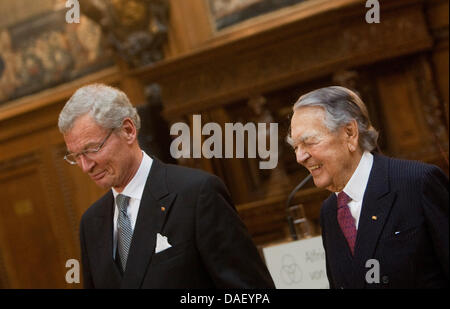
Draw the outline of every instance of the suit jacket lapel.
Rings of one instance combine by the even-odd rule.
[[[120,286],[121,276],[120,272],[113,258],[113,221],[114,199],[111,191],[106,195],[105,200],[99,209],[101,209],[97,216],[94,216],[90,222],[91,235],[95,237],[96,247],[95,245],[96,251],[92,254],[92,258],[97,260],[92,264],[96,267],[92,271],[98,274],[96,277],[102,281],[99,286],[116,288]]]
[[[374,161],[372,169],[364,196],[362,206],[355,247],[356,277],[355,283],[359,283],[360,287],[363,287],[365,283],[365,271],[366,273],[365,263],[372,258],[378,244],[379,238],[384,227],[395,199],[396,193],[390,191],[389,178],[389,159],[385,157],[375,154]]]
[[[169,192],[166,182],[166,167],[154,157],[153,162],[144,190],[134,231],[127,262],[127,266],[124,275],[121,288],[138,288],[141,286],[156,246],[156,234],[161,232],[176,195]]]

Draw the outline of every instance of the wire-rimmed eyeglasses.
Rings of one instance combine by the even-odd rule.
[[[76,153],[69,153],[64,156],[64,160],[69,163],[69,164],[74,165],[78,164],[79,157],[82,155],[86,157],[90,158],[90,155],[94,154],[100,151],[114,130],[115,129],[111,129],[111,130],[101,143],[96,147],[94,148],[90,148],[80,152]]]

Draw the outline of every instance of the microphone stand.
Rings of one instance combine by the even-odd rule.
[[[290,208],[290,204],[295,195],[309,180],[312,176],[310,173],[309,175],[302,180],[292,191],[289,195],[287,201],[286,205],[286,209]],[[287,218],[291,236],[294,240],[295,240],[299,239],[294,226],[294,220],[290,214],[288,212]]]

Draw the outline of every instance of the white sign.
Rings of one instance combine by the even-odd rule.
[[[267,267],[274,281],[276,288],[281,289],[325,289],[329,288],[329,284],[326,273],[325,257],[325,253],[322,242],[321,236],[299,240],[263,248],[263,252]]]

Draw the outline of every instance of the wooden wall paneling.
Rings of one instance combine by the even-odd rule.
[[[449,127],[449,49],[449,1],[445,0],[429,0],[426,7],[427,19],[434,42],[433,50],[431,52],[431,56],[433,67],[434,75],[445,112],[447,128]]]
[[[209,10],[207,0],[192,0],[188,1],[180,0],[169,0],[170,8],[170,21],[168,35],[168,43],[165,52],[165,57],[168,58],[175,57],[200,47],[209,39],[210,39],[213,33],[213,28],[209,19]]]
[[[405,75],[404,72],[396,72],[388,75],[381,76],[377,81],[380,94],[381,104],[387,132],[389,134],[387,142],[388,151],[392,156],[409,157],[413,157],[412,153],[420,146],[422,141],[420,137],[422,135],[420,125],[422,123],[415,113],[412,106],[412,101],[417,92],[410,93],[407,85],[404,79]]]
[[[193,158],[192,154],[194,146],[192,142],[193,133],[193,115],[188,115],[191,133],[191,156],[192,158],[190,166],[192,167],[199,168],[216,175],[222,178],[230,191],[232,197],[235,202],[245,201],[248,194],[249,188],[247,183],[248,178],[245,171],[243,159],[225,159],[225,123],[230,122],[230,118],[226,111],[222,108],[216,108],[196,113],[196,115],[201,115],[201,130],[206,123],[210,122],[214,122],[220,125],[222,130],[222,158],[214,158],[208,159],[201,155],[201,158]],[[202,135],[201,137],[200,152],[204,141],[210,136]],[[234,152],[236,149],[236,145],[233,145]],[[239,182],[234,181],[239,178]]]
[[[19,167],[23,164],[23,152],[32,150],[39,163],[35,167],[35,172],[27,174],[43,187],[30,189],[26,186],[27,190],[36,190],[43,200],[38,203],[41,213],[45,220],[36,220],[35,227],[39,226],[43,230],[50,229],[52,237],[54,237],[53,248],[49,253],[58,254],[58,263],[46,263],[42,259],[41,272],[52,274],[53,278],[51,286],[43,281],[27,285],[24,276],[16,283],[17,287],[64,287],[77,288],[81,285],[66,284],[65,279],[65,261],[74,258],[80,260],[79,247],[78,227],[82,212],[100,195],[98,191],[94,194],[89,194],[89,188],[94,186],[86,175],[81,175],[83,179],[74,184],[67,185],[71,174],[66,171],[64,177],[61,172],[65,168],[64,164],[71,168],[62,158],[65,151],[61,135],[55,127],[45,130],[41,130],[12,140],[8,143],[3,143],[1,148],[13,150],[12,156],[2,162],[12,162]],[[20,197],[17,193],[3,189],[4,186],[18,186],[21,181],[20,176],[17,184],[15,178],[8,178],[2,184],[2,190],[9,200],[14,200]],[[31,233],[30,237],[37,247],[41,246],[39,233],[31,232],[26,224],[19,228]],[[76,196],[67,197],[67,190],[77,192]],[[19,266],[9,264],[7,269]],[[12,275],[13,279],[17,277],[17,273]],[[32,255],[35,253],[30,253],[33,258],[37,258]],[[6,251],[15,249],[8,248]],[[77,198],[82,200],[77,202]]]
[[[36,159],[33,153],[28,153],[17,157],[13,159],[0,160],[0,192],[3,192],[3,194],[7,194],[7,189],[3,181],[2,182],[3,177],[10,177],[6,173],[23,165],[28,165],[36,160]],[[10,259],[8,255],[10,253],[5,246],[5,241],[2,241],[3,237],[2,231],[3,225],[0,225],[0,280],[4,288],[7,288],[11,286],[11,275],[9,267],[8,267]],[[31,209],[27,200],[26,202],[21,204],[25,206],[21,208],[19,203],[19,208],[26,209]],[[8,203],[3,201],[0,205],[1,209],[8,207]],[[14,281],[14,275],[12,279]]]
[[[105,191],[98,189],[93,182],[76,167],[71,166],[62,160],[66,151],[63,139],[57,127],[58,116],[66,100],[80,85],[101,81],[110,84],[117,83],[117,70],[109,69],[67,84],[62,85],[35,95],[16,100],[0,108],[0,197],[2,201],[0,205],[0,286],[7,288],[81,288],[80,284],[66,284],[65,279],[66,269],[65,264],[68,259],[80,259],[78,229],[81,214]]]
[[[206,171],[216,175],[223,180],[226,185],[227,182],[227,177],[226,172],[222,163],[222,159],[214,158],[214,157],[209,159],[204,157],[202,152],[202,158],[196,160],[201,160],[202,164],[201,168]],[[202,129],[205,124],[211,122],[216,122],[219,120],[214,115],[214,110],[206,110],[201,115],[202,125]],[[202,146],[203,148],[203,143],[210,135],[202,136]],[[223,142],[221,147],[224,147]],[[192,126],[192,121],[191,124]],[[223,134],[222,137],[223,139]]]
[[[225,149],[226,145],[225,136],[225,123],[234,123],[236,122],[228,112],[228,111],[220,107],[209,110],[210,119],[220,125],[222,129],[222,154],[223,156],[220,162],[223,167],[223,173],[225,177],[225,182],[230,190],[235,203],[240,203],[248,201],[249,194],[252,190],[248,174],[248,169],[247,167],[248,163],[246,158],[238,159],[229,159],[225,158]],[[236,151],[236,138],[234,133],[233,135],[233,157],[235,157]]]
[[[58,274],[58,280],[53,283],[65,288],[76,287],[76,285],[66,283],[65,278],[65,273],[67,270],[65,266],[66,261],[70,259],[76,259],[80,260],[79,250],[77,250],[78,244],[78,238],[74,231],[78,231],[73,224],[73,208],[66,207],[62,198],[60,187],[54,165],[54,161],[53,148],[48,146],[41,148],[39,152],[41,157],[42,164],[39,166],[40,170],[40,179],[46,189],[41,193],[47,197],[46,207],[47,211],[47,215],[57,240],[54,247],[59,253],[61,263],[45,266]]]
[[[446,121],[447,123],[447,129],[449,126],[449,86],[448,88],[449,82],[449,55],[448,40],[446,46],[441,46],[434,51],[432,55],[432,59],[434,64],[434,69],[436,77],[436,80],[443,106],[445,110]]]
[[[1,212],[2,250],[10,286],[12,288],[57,288],[63,286],[64,278],[57,269],[65,266],[60,249],[60,241],[49,217],[48,201],[46,195],[42,193],[46,190],[45,185],[42,181],[38,159],[39,154],[30,154],[36,157],[23,166],[18,166],[14,163],[2,170],[0,198],[2,202]]]
[[[89,186],[82,185],[78,187],[70,181],[70,172],[66,166],[68,164],[62,159],[66,152],[66,148],[64,143],[53,145],[51,152],[49,166],[52,166],[52,173],[53,179],[57,184],[58,200],[60,209],[64,210],[64,214],[67,218],[67,225],[69,228],[69,234],[73,240],[71,254],[66,257],[80,259],[79,241],[79,224],[83,211],[86,206],[77,201],[78,196],[72,193],[78,188],[84,191],[81,197],[89,196]]]
[[[415,60],[414,64],[410,68],[411,72],[410,74],[418,91],[420,103],[416,108],[421,114],[428,129],[427,133],[430,145],[430,149],[428,154],[422,159],[431,162],[440,166],[445,170],[449,170],[449,162],[448,158],[449,148],[449,132],[446,123],[446,116],[445,103],[439,93],[439,87],[433,74],[432,69],[432,63],[426,55],[418,55]]]
[[[385,122],[387,133],[387,149],[389,154],[398,157],[436,162],[436,155],[439,151],[436,146],[436,137],[440,136],[439,139],[446,134],[442,127],[442,119],[436,116],[436,99],[433,95],[433,85],[427,77],[426,71],[427,65],[419,59],[409,59],[408,63],[397,64],[376,78],[380,96],[380,105]],[[435,136],[436,133],[440,135]]]
[[[3,257],[2,248],[0,248],[0,289],[5,289],[9,287],[10,286],[9,279],[7,275],[7,270],[5,264],[4,258]],[[1,231],[0,234],[1,236]]]
[[[130,76],[126,76],[121,80],[119,88],[126,93],[131,103],[135,106],[141,105],[146,103],[146,100],[144,87],[141,81],[137,79]]]

